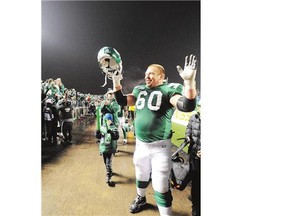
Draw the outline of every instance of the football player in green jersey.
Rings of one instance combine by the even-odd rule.
[[[114,121],[112,122],[114,123],[116,127],[118,127],[120,123],[119,124],[118,113],[120,112],[121,108],[115,99],[113,90],[112,89],[108,89],[107,93],[105,94],[105,98],[102,102],[100,106],[101,111],[102,115],[102,117],[107,113],[111,113],[113,116]],[[103,122],[102,123],[103,125]]]
[[[103,157],[104,162],[106,169],[106,183],[110,186],[114,186],[112,185],[116,184],[111,182],[112,170],[112,154],[116,152],[117,146],[117,141],[119,138],[119,133],[117,128],[113,123],[113,115],[110,113],[106,113],[103,117],[103,123],[100,128],[100,134],[96,135],[99,136],[96,138],[100,139],[99,149],[100,153]]]
[[[196,83],[195,79],[197,70],[197,61],[195,55],[186,56],[184,70],[178,65],[177,69],[184,82],[184,90],[182,84],[172,83],[168,84],[163,82],[165,78],[165,71],[164,67],[158,64],[153,64],[148,67],[145,73],[145,85],[139,85],[134,88],[131,94],[123,95],[120,81],[123,79],[122,70],[112,76],[113,86],[116,99],[119,105],[124,106],[131,106],[135,105],[135,110],[136,116],[135,121],[136,143],[133,161],[135,167],[137,196],[130,206],[130,213],[137,213],[146,203],[146,189],[149,185],[150,175],[152,179],[152,186],[154,190],[154,194],[160,215],[172,215],[172,197],[169,185],[169,175],[171,168],[171,120],[174,108],[185,112],[189,112],[194,110],[196,103]]]

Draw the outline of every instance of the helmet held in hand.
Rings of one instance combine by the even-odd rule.
[[[111,80],[114,75],[118,75],[122,73],[122,62],[121,57],[118,51],[112,47],[106,46],[99,50],[97,57],[98,62],[103,74],[106,76]]]

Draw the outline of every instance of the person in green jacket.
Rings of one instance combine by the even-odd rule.
[[[103,117],[106,113],[108,113],[112,114],[113,118],[113,124],[118,128],[120,124],[118,117],[118,113],[119,113],[121,108],[117,102],[114,96],[114,93],[112,89],[108,89],[107,93],[105,94],[104,99],[101,103],[100,107],[101,113],[100,124],[102,125],[104,124]],[[100,132],[99,131],[97,132],[96,130],[96,134]],[[116,150],[116,151],[114,154],[119,151]]]
[[[102,115],[103,116],[107,113],[109,113],[113,115],[113,122],[117,128],[119,125],[118,113],[120,112],[121,108],[117,102],[114,96],[114,93],[112,89],[108,89],[108,90],[104,97],[106,97],[105,98],[101,104],[100,106]]]
[[[115,184],[111,181],[112,173],[112,154],[115,154],[117,146],[117,141],[119,138],[119,133],[117,127],[114,125],[113,120],[113,115],[110,113],[106,113],[103,117],[103,123],[100,128],[100,133],[97,138],[100,139],[99,150],[101,156],[102,154],[106,170],[106,182],[109,186],[113,186]]]

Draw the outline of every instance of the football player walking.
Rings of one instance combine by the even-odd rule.
[[[189,112],[194,110],[196,103],[196,83],[195,79],[197,70],[197,61],[195,55],[186,56],[184,70],[178,65],[177,69],[184,82],[184,86],[178,83],[167,83],[163,82],[165,78],[165,71],[164,67],[158,64],[153,64],[149,65],[145,73],[145,85],[139,85],[134,88],[131,94],[124,95],[122,92],[122,86],[120,82],[123,78],[121,69],[111,77],[113,82],[113,86],[116,99],[119,105],[124,106],[131,106],[135,105],[136,116],[135,121],[136,145],[133,160],[135,167],[137,196],[130,206],[130,213],[137,213],[146,203],[146,189],[149,185],[150,175],[152,180],[152,186],[154,190],[154,195],[160,215],[172,215],[172,197],[169,185],[169,175],[171,168],[171,119],[175,108],[184,112]]]

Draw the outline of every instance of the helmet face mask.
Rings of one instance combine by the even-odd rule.
[[[106,46],[106,47],[101,48],[98,53],[97,58],[98,62],[103,74],[105,74],[110,80],[115,75],[119,75],[119,73],[122,73],[122,62],[120,54],[117,51],[117,50],[111,47]]]

